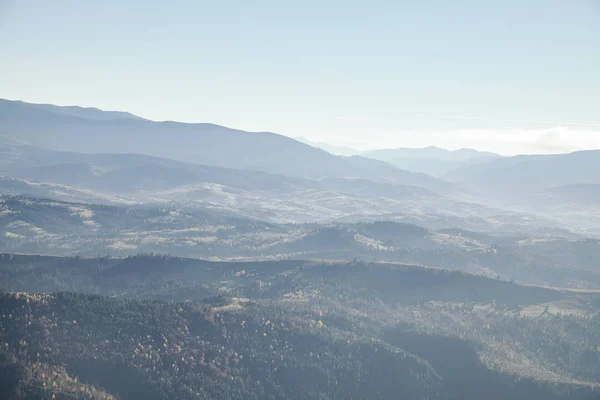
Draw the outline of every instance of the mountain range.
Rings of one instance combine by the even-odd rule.
[[[537,155],[523,155],[493,160],[474,167],[466,167],[458,169],[446,175],[446,179],[455,182],[459,182],[468,187],[490,196],[509,197],[520,196],[567,185],[580,184],[600,184],[600,176],[596,172],[600,167],[600,150],[589,150],[563,154]]]
[[[4,175],[2,193],[18,194],[17,186],[29,193],[63,200],[128,203],[167,201],[194,201],[278,222],[315,221],[399,216],[412,218],[419,214],[424,223],[439,218],[457,221],[457,216],[463,213],[463,219],[481,218],[518,213],[537,214],[551,221],[547,225],[565,224],[570,228],[598,232],[598,198],[591,188],[600,183],[594,167],[600,167],[600,151],[588,151],[557,155],[528,155],[509,157],[467,149],[452,151],[437,148],[380,150],[349,156],[337,156],[287,137],[270,133],[246,132],[210,124],[190,124],[150,121],[125,112],[108,112],[92,108],[54,106],[0,100],[0,174]],[[584,188],[586,196],[574,195]],[[417,170],[427,170],[437,177],[424,173]]]
[[[467,168],[473,165],[482,164],[489,161],[501,158],[501,155],[489,152],[482,152],[471,149],[461,149],[452,151],[432,146],[424,148],[403,148],[374,150],[362,154],[363,156],[388,162],[400,168],[414,172],[421,172],[429,174],[433,176],[442,177],[455,170],[461,168]]]
[[[101,112],[94,110],[33,105],[21,102],[0,100],[0,136],[6,144],[24,144],[57,151],[87,153],[133,153],[168,158],[179,161],[229,168],[256,170],[271,173],[310,178],[333,177],[366,178],[379,181],[387,181],[404,184],[412,184],[423,181],[424,185],[452,186],[443,181],[424,175],[401,170],[391,165],[361,157],[339,157],[282,135],[265,132],[248,132],[205,123],[189,124],[167,121],[157,122],[112,112],[100,118]]]
[[[567,399],[596,400],[600,389],[600,312],[600,192],[598,151],[508,157],[466,149],[451,151],[438,148],[381,150],[365,153],[330,154],[323,143],[307,143],[269,132],[247,132],[215,125],[151,121],[126,112],[1,101],[0,108],[0,399],[121,399],[390,399],[401,395],[411,399]]]

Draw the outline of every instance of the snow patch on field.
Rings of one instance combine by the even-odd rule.
[[[204,237],[193,237],[189,238],[190,241],[196,243],[214,243],[218,241],[219,240],[218,237],[214,236],[208,236]]]
[[[379,250],[385,251],[389,250],[389,247],[385,246],[383,242],[357,233],[356,235],[355,233],[354,239],[359,243],[367,247],[372,248]]]
[[[172,242],[172,239],[169,239],[169,238],[156,235],[151,235],[144,237],[141,239],[141,243],[146,244],[151,244],[168,243]]]
[[[100,224],[92,219],[96,214],[91,210],[82,206],[68,206],[68,208],[71,212],[71,215],[75,215],[83,219],[83,224],[89,227],[94,228],[99,228]]]
[[[32,225],[26,222],[19,220],[18,221],[14,221],[6,225],[7,228],[25,228],[27,229],[31,227]]]
[[[5,232],[5,236],[12,239],[17,239],[24,238],[24,236],[22,235],[10,232]]]
[[[518,241],[518,245],[521,246],[532,246],[537,244],[546,243],[546,244],[554,242],[558,242],[564,240],[563,238],[549,237],[543,237],[541,238],[529,238],[521,240]]]
[[[83,219],[91,219],[95,215],[93,211],[82,206],[68,206],[68,208],[71,212],[71,215],[76,215]]]
[[[445,245],[457,246],[467,250],[472,250],[476,249],[480,250],[488,247],[475,240],[468,238],[460,236],[452,235],[441,233],[433,233],[430,237],[430,239],[437,243]]]
[[[107,247],[112,250],[132,250],[137,249],[137,245],[129,243],[121,242],[117,242],[109,245]]]

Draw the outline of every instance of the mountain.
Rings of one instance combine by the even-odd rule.
[[[88,189],[53,183],[34,181],[21,180],[10,177],[0,175],[0,194],[4,196],[28,196],[74,202],[105,204],[136,204],[140,202],[132,198],[117,194],[109,193],[105,193]]]
[[[393,182],[405,185],[417,186],[428,189],[440,194],[460,195],[462,191],[459,187],[431,176],[424,173],[412,172],[395,168],[394,166],[386,162],[356,155],[348,157],[344,160],[351,163],[356,168],[367,171],[377,177],[385,177],[392,176],[396,178]],[[379,179],[370,179],[374,181]]]
[[[470,149],[461,149],[452,151],[432,146],[424,148],[411,148],[383,149],[370,151],[362,154],[363,156],[388,162],[399,168],[414,172],[420,172],[440,177],[451,171],[459,168],[482,163],[495,159],[502,158],[499,154],[488,152],[482,152]]]
[[[600,150],[589,150],[564,154],[542,155],[522,155],[494,160],[456,170],[446,175],[448,179],[466,186],[471,189],[485,195],[501,198],[510,198],[514,199],[560,186],[580,184],[600,184],[600,176],[597,172],[600,168]]]
[[[491,206],[511,209],[521,212],[532,212],[542,216],[550,217],[566,225],[578,227],[585,230],[590,234],[598,235],[600,231],[600,176],[596,171],[600,170],[600,150],[589,150],[563,154],[541,155],[522,155],[495,160],[453,171],[444,177],[489,200],[486,204]]]
[[[121,259],[106,257],[68,258],[2,253],[0,257],[0,285],[5,292],[0,292],[0,374],[0,397],[8,399],[53,399],[126,400],[201,399],[389,399],[393,398],[443,400],[513,399],[518,400],[598,399],[600,373],[598,292],[583,292],[527,286],[447,270],[396,263],[335,262],[292,260],[272,262],[208,262],[203,260],[143,254]]]
[[[389,181],[402,184],[408,176],[414,182],[422,182],[422,187],[446,193],[451,184],[431,177],[417,176],[389,165],[383,169],[382,164],[363,160],[359,165],[346,158],[333,155],[282,135],[265,132],[247,132],[205,123],[190,124],[167,121],[158,122],[131,117],[118,119],[112,112],[105,116],[97,110],[83,112],[69,108],[65,111],[62,107],[32,105],[28,103],[0,100],[0,135],[11,145],[16,141],[43,148],[59,151],[87,153],[135,153],[206,165],[240,169],[248,169],[292,176],[315,178],[326,177],[343,177],[364,178],[380,181]]]
[[[354,217],[358,219],[395,214],[411,215],[426,223],[431,218],[462,214],[465,221],[476,217],[485,225],[489,215],[497,220],[502,211],[489,209],[468,198],[461,200],[437,194],[443,192],[454,195],[454,186],[426,175],[397,170],[387,163],[356,156],[345,159],[355,167],[363,169],[370,167],[378,175],[395,174],[404,184],[360,178],[333,177],[310,179],[252,170],[245,170],[187,163],[163,158],[136,154],[96,154],[54,151],[31,146],[0,146],[0,175],[4,176],[0,182],[0,193],[13,195],[24,194],[61,200],[116,204],[186,202],[232,211],[250,217],[277,222],[312,222]],[[423,187],[437,188],[437,193]],[[456,226],[466,227],[459,220]]]
[[[296,186],[305,186],[312,187],[316,185],[305,179],[265,173],[260,171],[234,169],[205,165],[192,164],[169,159],[137,154],[97,154],[53,151],[32,146],[0,146],[0,154],[3,158],[0,162],[0,173],[14,178],[32,181],[41,181],[47,183],[55,183],[120,193],[141,190],[153,190],[166,189],[178,186],[203,182],[217,183],[241,188],[258,190],[275,189],[284,190]]]
[[[192,202],[237,212],[253,217],[281,222],[328,220],[361,213],[369,214],[408,211],[418,203],[421,209],[425,203],[433,207],[444,198],[424,188],[385,182],[377,182],[366,179],[329,178],[315,180],[267,173],[254,170],[244,170],[186,163],[157,157],[133,154],[91,154],[52,151],[30,146],[1,147],[0,174],[5,175],[0,181],[0,194],[25,194],[62,200],[120,204],[141,203]],[[398,176],[410,184],[437,184],[434,178],[398,170]],[[384,173],[393,167],[377,162],[377,171]],[[451,186],[441,182],[440,187],[451,190]],[[350,160],[354,164],[365,160]]]
[[[259,171],[230,169],[181,163],[147,156],[127,155],[89,155],[68,153],[66,159],[56,158],[60,164],[0,170],[0,194],[17,195],[22,194],[58,200],[108,204],[142,204],[167,205],[173,202],[194,207],[204,207],[277,223],[353,221],[390,219],[416,223],[438,228],[457,227],[471,230],[501,232],[548,232],[566,234],[568,230],[560,227],[551,217],[539,218],[534,215],[492,208],[466,200],[459,200],[439,195],[423,188],[365,179],[329,178],[314,180],[264,173]]]
[[[139,120],[143,120],[145,119],[127,112],[113,111],[106,111],[91,107],[69,106],[59,106],[48,104],[41,104],[27,103],[19,101],[15,101],[18,103],[54,113],[71,116],[79,117],[87,119],[98,120],[128,119]]]
[[[509,202],[508,206],[523,211],[536,212],[537,214],[551,216],[556,219],[561,219],[566,224],[579,226],[596,235],[600,235],[600,184],[573,184],[554,187],[537,192]]]
[[[465,148],[452,151],[433,146],[422,148],[407,148],[385,149],[374,150],[364,153],[364,156],[391,162],[398,159],[409,160],[429,160],[452,161],[463,161],[476,158],[495,158],[502,157],[498,154],[487,152],[483,152]]]
[[[298,141],[310,145],[310,146],[322,149],[330,153],[335,155],[348,156],[359,155],[360,151],[350,147],[344,146],[340,146],[332,145],[326,142],[320,141],[313,141],[309,139],[302,137],[294,137]]]
[[[525,235],[527,228],[521,227],[516,234],[502,236],[453,228],[454,224],[446,224],[443,229],[420,226],[412,223],[389,220],[385,221],[316,224],[312,223],[277,224],[246,217],[241,209],[189,202],[151,205],[115,205],[82,203],[24,197],[0,196],[0,251],[89,256],[100,254],[124,256],[141,252],[153,252],[210,259],[351,259],[400,262],[467,271],[481,275],[515,280],[519,282],[565,287],[600,288],[600,272],[596,261],[600,253],[600,242],[595,239],[552,236],[540,228],[541,233]],[[412,219],[422,225],[429,221]]]
[[[544,207],[554,206],[557,207],[565,206],[566,207],[580,205],[600,206],[600,184],[571,184],[568,185],[553,187],[531,196],[532,204],[540,204]],[[540,202],[534,201],[539,198]]]

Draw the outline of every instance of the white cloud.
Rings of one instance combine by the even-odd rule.
[[[436,146],[450,149],[469,148],[485,151],[492,151],[507,155],[537,153],[560,153],[591,149],[600,149],[600,130],[575,128],[563,126],[557,126],[546,128],[474,129],[457,129],[442,131],[419,131],[413,130],[399,131],[377,132],[340,137],[331,137],[310,138],[324,141],[336,145],[350,146],[362,150],[379,148],[414,147]]]

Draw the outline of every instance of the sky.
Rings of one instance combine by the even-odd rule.
[[[286,1],[257,0],[253,1],[55,0],[0,0],[0,98],[63,105],[77,105],[127,111],[150,119],[189,122],[209,122],[250,131],[268,131],[363,149],[436,145],[451,149],[467,147],[509,154],[562,152],[600,147],[600,0],[402,1]]]

